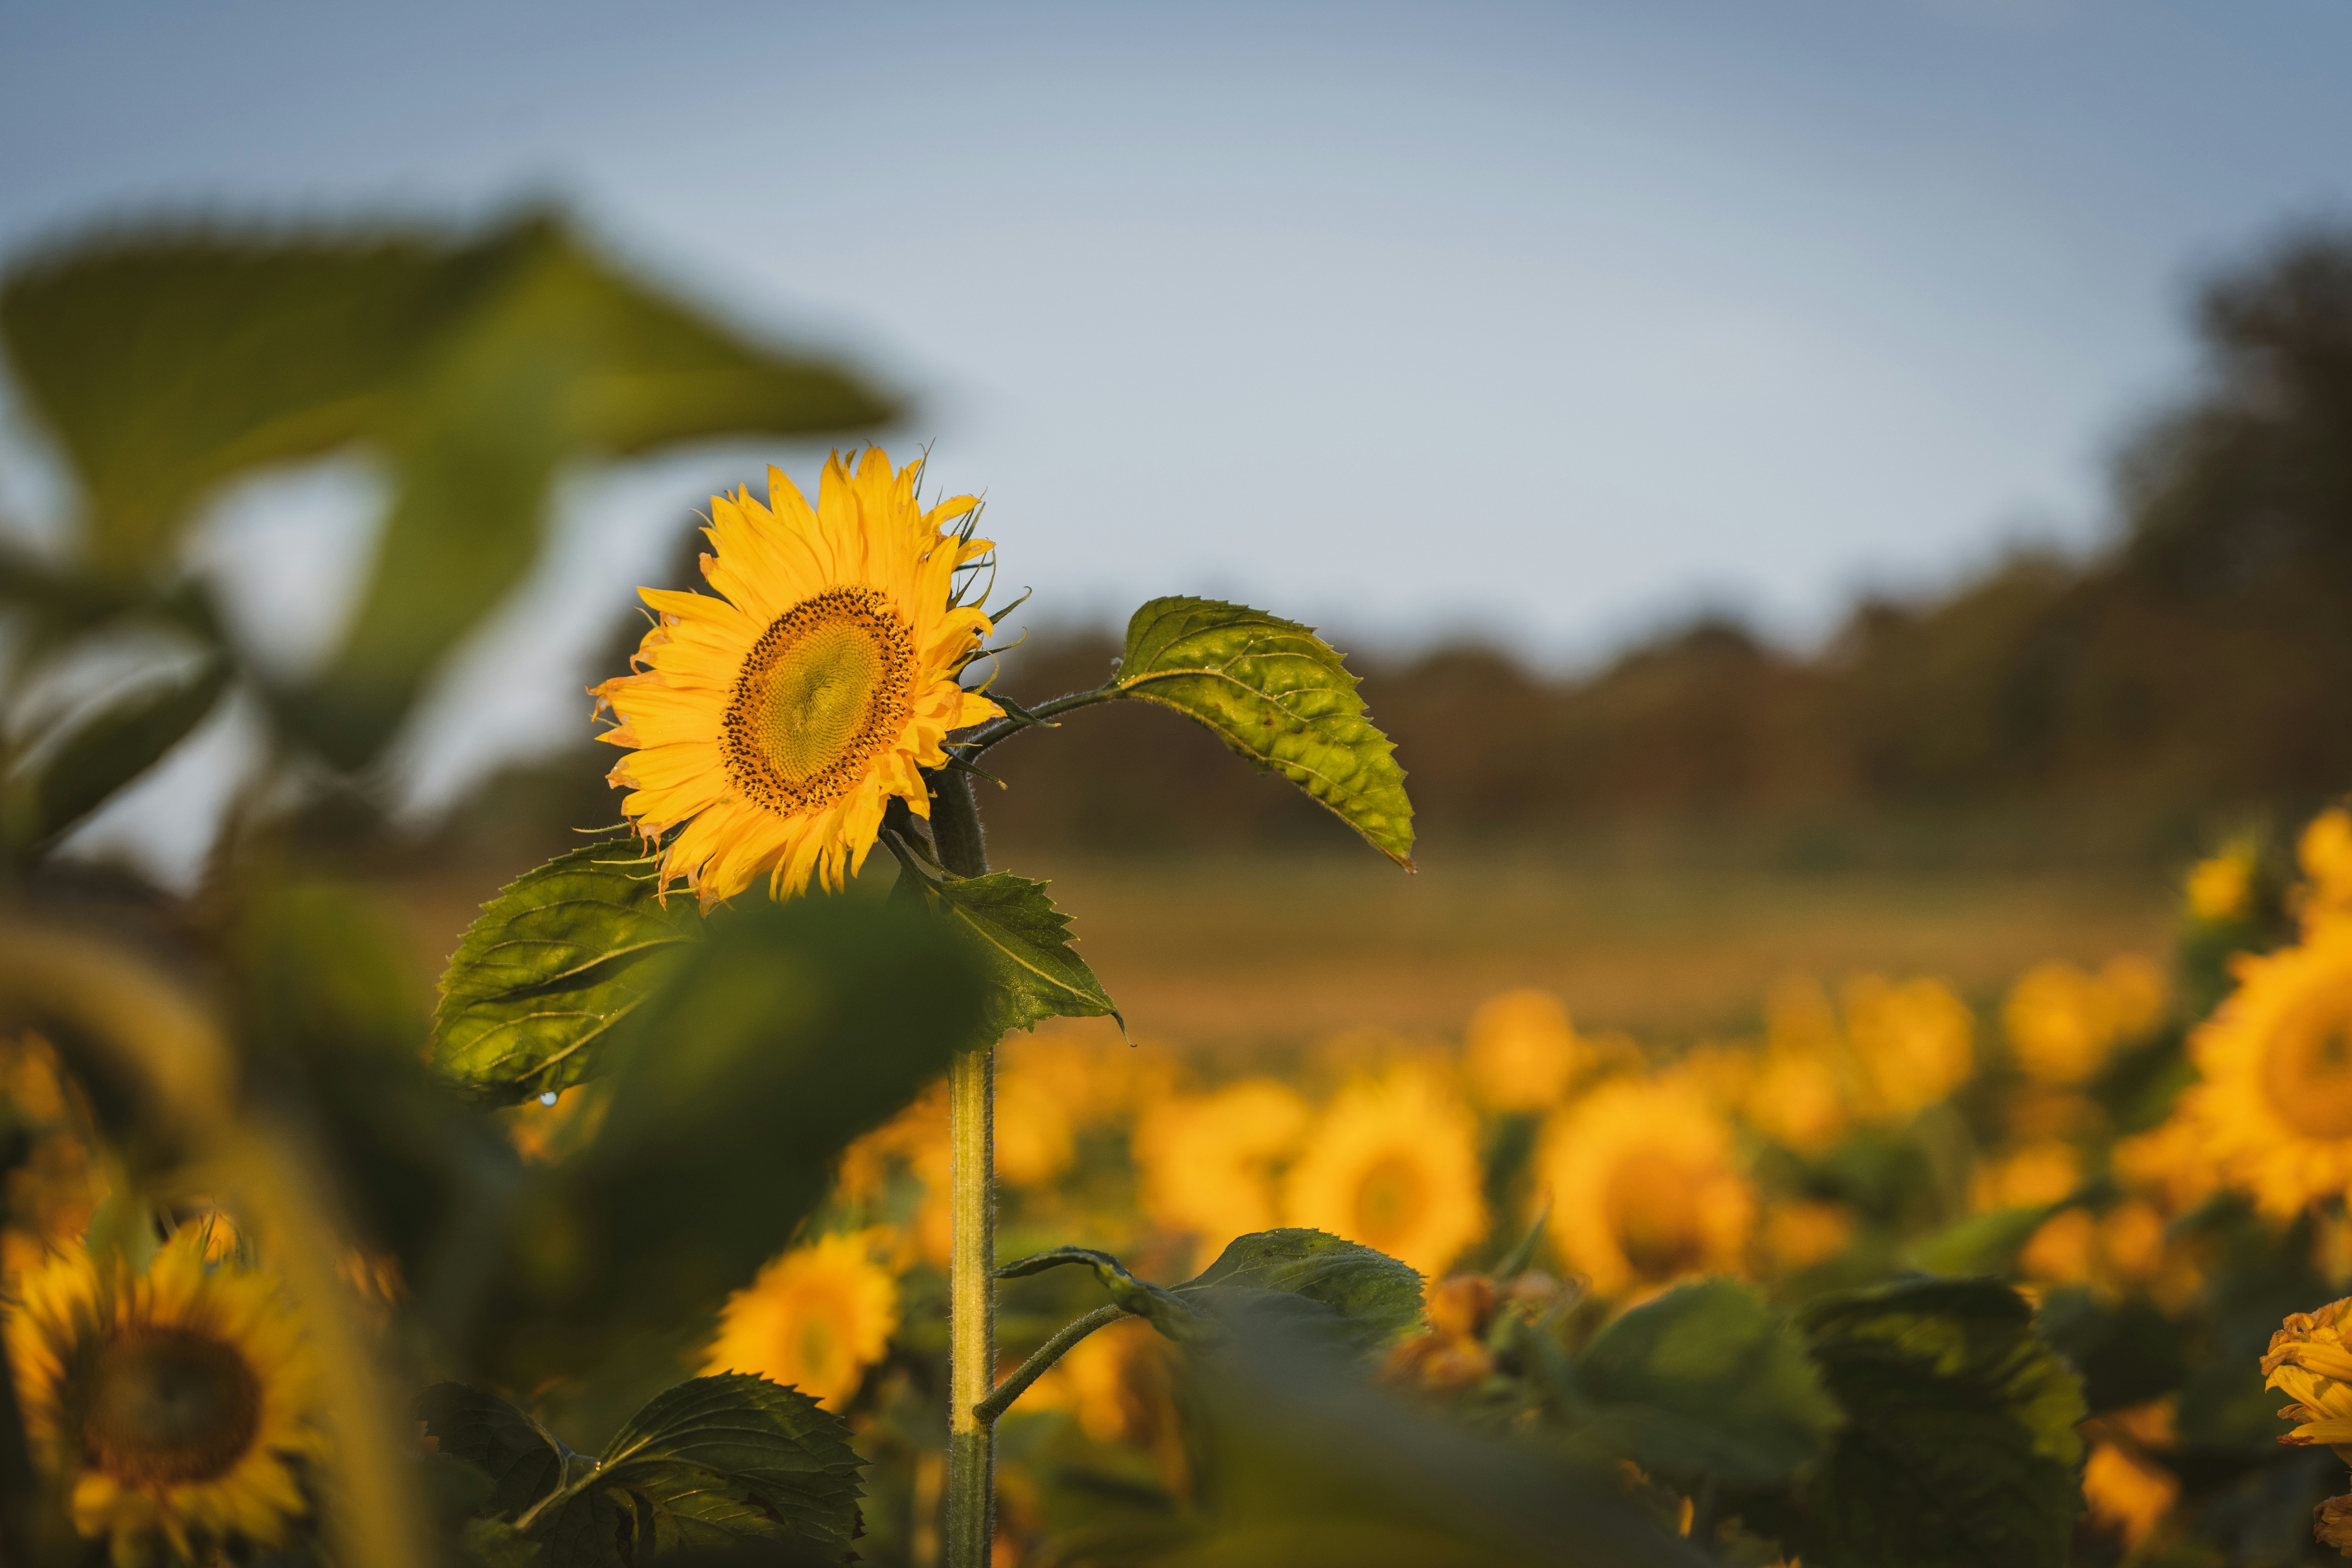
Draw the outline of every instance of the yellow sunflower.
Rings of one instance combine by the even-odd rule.
[[[1275,1079],[1254,1079],[1234,1083],[1205,1096],[1170,1099],[1153,1107],[1140,1119],[1132,1136],[1143,1211],[1157,1226],[1197,1236],[1201,1252],[1209,1256],[1236,1237],[1272,1228],[1279,1223],[1275,1194],[1275,1166],[1294,1151],[1311,1117],[1307,1105],[1295,1091]]]
[[[1360,1078],[1345,1087],[1318,1124],[1286,1181],[1285,1205],[1289,1224],[1323,1229],[1385,1252],[1425,1275],[1434,1276],[1487,1230],[1475,1123],[1468,1112],[1427,1072],[1405,1066],[1378,1078]]]
[[[892,1276],[872,1259],[879,1238],[870,1234],[834,1234],[783,1254],[764,1266],[750,1287],[733,1293],[724,1307],[718,1334],[705,1358],[705,1375],[732,1371],[761,1374],[836,1408],[856,1392],[867,1368],[883,1358],[898,1321],[898,1289]]]
[[[1866,973],[1847,981],[1843,997],[1847,1031],[1855,1054],[1870,1109],[1877,1115],[1901,1121],[1941,1100],[1969,1079],[1974,1069],[1973,1017],[1965,1004],[1945,984],[1929,977],[1897,983]]]
[[[1552,1201],[1550,1229],[1563,1259],[1586,1277],[1595,1295],[1609,1296],[1694,1274],[1740,1270],[1756,1210],[1754,1193],[1736,1167],[1731,1130],[1691,1085],[1672,1077],[1647,1080],[1624,1079],[1604,1084],[1550,1120],[1538,1154],[1538,1170]]]
[[[2229,1184],[2249,1194],[2263,1212],[2284,1220],[2317,1199],[2343,1194],[2352,1181],[2352,922],[2317,927],[2302,945],[2237,962],[2237,989],[2191,1037],[2190,1050],[2203,1078],[2186,1096],[2186,1110],[2204,1132],[2204,1152]]]
[[[159,1252],[143,1277],[117,1258],[100,1262],[78,1247],[60,1252],[22,1279],[20,1300],[6,1316],[7,1342],[29,1436],[44,1466],[61,1482],[76,1528],[88,1539],[108,1538],[114,1563],[127,1568],[167,1555],[181,1562],[208,1562],[224,1547],[268,1549],[287,1545],[308,1506],[299,1476],[300,1463],[321,1449],[313,1356],[296,1321],[266,1277],[205,1262],[202,1230],[187,1226]]]
[[[2252,911],[2258,868],[2255,851],[2251,844],[2232,843],[2218,853],[2195,864],[2185,879],[2185,898],[2190,915],[2201,923],[2219,924],[2245,919]]]
[[[772,468],[767,506],[744,492],[714,498],[702,573],[719,596],[646,589],[641,595],[658,616],[625,674],[591,689],[618,721],[601,739],[631,751],[610,773],[609,783],[631,789],[622,810],[649,842],[677,830],[661,860],[661,882],[685,881],[707,907],[766,878],[776,897],[803,892],[813,876],[837,891],[873,847],[889,796],[928,818],[929,794],[919,770],[945,764],[944,736],[1002,712],[958,679],[992,627],[980,608],[961,605],[957,572],[991,546],[947,526],[979,504],[958,496],[925,511],[915,496],[920,463],[894,471],[885,453],[870,448],[853,478],[836,453],[827,460],[815,509],[781,471]]]
[[[2300,892],[2300,915],[2307,931],[2325,921],[2342,920],[2352,911],[2352,814],[2338,806],[2319,814],[2306,826],[2297,843],[2297,859],[2307,881]]]
[[[1472,1015],[1466,1033],[1465,1056],[1470,1081],[1480,1100],[1494,1110],[1507,1112],[1540,1111],[1559,1102],[1590,1055],[1577,1037],[1565,1006],[1552,993],[1530,988],[1507,992],[1488,999]]]

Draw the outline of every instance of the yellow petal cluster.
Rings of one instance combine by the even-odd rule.
[[[1431,1072],[1408,1065],[1351,1084],[1340,1092],[1318,1124],[1286,1183],[1285,1205],[1288,1224],[1323,1229],[1381,1250],[1429,1276],[1442,1271],[1464,1247],[1484,1236],[1487,1228],[1475,1121]]]
[[[1608,1297],[1697,1274],[1741,1269],[1758,1205],[1736,1162],[1731,1128],[1688,1081],[1669,1076],[1650,1079],[1622,1079],[1599,1086],[1549,1122],[1538,1155],[1538,1172],[1551,1202],[1550,1231],[1562,1258],[1586,1278],[1593,1293]]]
[[[2284,1220],[2315,1201],[2340,1194],[2352,1184],[2352,921],[2316,926],[2300,944],[2272,954],[2242,956],[2236,966],[2237,988],[2189,1041],[2202,1080],[2184,1095],[2183,1112],[2201,1133],[2204,1152],[2229,1184],[2249,1194],[2263,1212]]]
[[[764,879],[777,897],[803,892],[813,879],[837,891],[872,849],[889,798],[927,818],[929,796],[919,770],[944,765],[947,733],[999,715],[999,708],[959,681],[992,626],[980,609],[958,605],[957,571],[991,546],[949,526],[979,504],[962,496],[925,510],[916,497],[920,463],[896,470],[880,449],[869,449],[853,476],[835,453],[826,463],[814,508],[782,471],[771,468],[767,505],[744,491],[714,498],[702,572],[715,595],[644,589],[641,595],[658,616],[625,674],[591,689],[619,722],[599,738],[629,750],[608,780],[630,790],[622,811],[645,839],[662,842],[661,883],[685,882],[707,906]]]
[[[322,1449],[313,1352],[268,1277],[205,1260],[206,1235],[193,1226],[175,1235],[142,1275],[118,1258],[98,1260],[77,1245],[26,1275],[6,1317],[7,1345],[29,1437],[42,1464],[64,1484],[75,1526],[86,1538],[106,1540],[118,1568],[157,1561],[204,1562],[221,1551],[284,1547],[310,1507],[297,1477],[301,1461]]]
[[[798,1390],[835,1409],[856,1393],[868,1367],[883,1359],[899,1318],[896,1279],[875,1259],[888,1239],[877,1232],[828,1235],[771,1260],[746,1289],[735,1292],[725,1304],[718,1333],[704,1359],[705,1375],[732,1371],[755,1373]]]
[[[2145,1037],[2162,1021],[2168,988],[2163,972],[2144,957],[2126,953],[2093,972],[2060,961],[2035,965],[2017,980],[2003,1006],[2002,1022],[2019,1068],[2036,1083],[2064,1087],[2084,1084],[2098,1075],[2118,1047]]]

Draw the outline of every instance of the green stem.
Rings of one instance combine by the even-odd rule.
[[[992,1470],[993,1419],[980,1409],[992,1392],[994,1368],[994,1270],[992,1167],[993,1046],[988,1043],[956,1054],[950,1069],[950,1412],[945,1568],[987,1568],[992,1549]],[[930,826],[942,867],[955,875],[973,878],[988,871],[984,846],[968,777],[944,769],[929,776],[932,792]]]
[[[1132,1314],[1115,1303],[1099,1308],[1062,1328],[976,1407],[976,1413],[983,1423],[992,1425],[1032,1384],[1079,1342],[1099,1329]]]
[[[1118,699],[1124,693],[1116,678],[1100,688],[1067,694],[1029,707],[1026,711],[1035,720],[1050,719],[1057,714]],[[1032,726],[1028,721],[1009,716],[983,725],[957,745],[958,753],[967,761],[976,759],[992,746]]]

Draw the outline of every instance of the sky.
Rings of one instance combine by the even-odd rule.
[[[519,199],[560,200],[618,255],[769,335],[846,353],[916,401],[889,446],[930,445],[939,485],[985,493],[1008,582],[1035,587],[1041,620],[1110,620],[1160,592],[1238,596],[1389,650],[1468,634],[1573,665],[1701,606],[1730,606],[1795,643],[1823,635],[1859,587],[1927,588],[2029,539],[2089,547],[2110,528],[2105,465],[2132,424],[2191,384],[2197,360],[2183,316],[2197,279],[2289,224],[2346,210],[2352,10],[2336,0],[1654,0],[1610,5],[611,5],[0,4],[0,258],[93,223],[155,212],[485,221]],[[583,658],[692,507],[777,454],[730,447],[572,477],[560,510],[560,549],[514,607],[455,658],[408,765],[420,797],[443,801],[491,761],[576,731]],[[241,591],[254,633],[296,663],[326,649],[366,549],[374,490],[348,463],[277,479],[224,500],[200,550],[214,563],[268,556]],[[21,514],[70,510],[16,418],[0,493]]]

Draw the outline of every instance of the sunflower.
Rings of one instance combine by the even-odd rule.
[[[1321,1119],[1286,1182],[1285,1201],[1289,1224],[1324,1229],[1378,1249],[1426,1275],[1435,1275],[1487,1229],[1475,1121],[1427,1072],[1406,1066],[1378,1078],[1360,1078],[1345,1087]]]
[[[153,1562],[161,1553],[184,1562],[209,1561],[221,1548],[269,1549],[287,1545],[308,1506],[297,1471],[324,1443],[316,1421],[315,1368],[308,1343],[268,1279],[227,1266],[207,1266],[202,1227],[189,1226],[161,1249],[142,1277],[118,1258],[98,1261],[78,1246],[58,1253],[21,1280],[21,1299],[7,1319],[7,1341],[29,1436],[45,1467],[61,1481],[75,1526],[88,1539],[106,1538],[120,1568]]]
[[[2224,924],[2247,919],[2252,909],[2258,867],[2253,846],[2235,842],[2216,854],[2195,864],[2185,879],[2185,899],[2189,912],[2196,921],[2208,924]]]
[[[1606,1083],[1550,1119],[1538,1155],[1539,1176],[1551,1194],[1551,1232],[1563,1258],[1587,1278],[1595,1295],[1608,1296],[1697,1273],[1738,1271],[1756,1210],[1752,1190],[1735,1167],[1731,1130],[1691,1085],[1672,1078],[1620,1080]]]
[[[2352,910],[2352,814],[2338,806],[2321,813],[2307,825],[2297,843],[2297,860],[2307,880],[2300,894],[2300,914],[2307,931],[2325,921],[2340,920]]]
[[[2145,958],[2121,954],[2095,973],[2058,961],[2037,965],[2020,977],[2003,1005],[2003,1024],[2020,1068],[2035,1082],[2063,1087],[2085,1083],[2097,1077],[2116,1047],[2147,1034],[2161,1021],[2166,1005],[2166,982],[2162,971]]]
[[[1133,1136],[1143,1211],[1157,1226],[1198,1236],[1205,1254],[1239,1236],[1271,1229],[1278,1223],[1273,1167],[1294,1151],[1311,1116],[1307,1105],[1292,1089],[1271,1078],[1238,1081],[1206,1096],[1166,1100],[1144,1114]]]
[[[733,1371],[761,1374],[836,1408],[856,1391],[868,1367],[882,1359],[898,1320],[898,1288],[891,1275],[872,1259],[878,1238],[871,1233],[828,1235],[769,1261],[749,1287],[731,1295],[723,1310],[718,1334],[705,1358],[704,1375]]]
[[[1589,1055],[1577,1037],[1566,1009],[1558,997],[1543,990],[1522,989],[1503,993],[1483,1003],[1469,1020],[1465,1052],[1469,1079],[1479,1098],[1492,1109],[1506,1112],[1541,1111],[1559,1102]]]
[[[1902,1121],[1944,1098],[1968,1079],[1974,1068],[1973,1018],[1968,1008],[1948,986],[1929,977],[1898,983],[1865,973],[1846,983],[1843,997],[1847,1033],[1853,1045],[1870,1109],[1881,1116]]]
[[[2206,1153],[2230,1184],[2250,1194],[2263,1212],[2284,1220],[2313,1201],[2343,1194],[2352,1180],[2352,923],[2333,923],[2315,929],[2303,944],[2264,956],[2243,956],[2236,963],[2237,989],[2191,1037],[2190,1050],[2204,1080],[2188,1092],[2186,1110],[2204,1131]]]
[[[803,892],[812,878],[837,891],[874,846],[888,796],[928,818],[929,792],[919,770],[945,765],[944,735],[1002,712],[959,680],[992,627],[981,609],[959,605],[958,571],[991,546],[947,525],[977,508],[973,497],[956,497],[925,511],[915,496],[920,463],[895,471],[882,451],[869,448],[853,478],[836,453],[827,460],[814,510],[782,472],[771,468],[768,506],[743,492],[714,498],[702,572],[719,596],[646,589],[641,595],[658,615],[625,674],[591,689],[619,721],[599,738],[630,750],[607,780],[630,790],[622,811],[648,842],[678,829],[661,859],[660,883],[685,882],[707,907],[766,878],[776,897]]]

